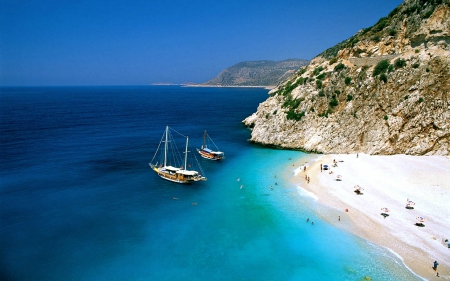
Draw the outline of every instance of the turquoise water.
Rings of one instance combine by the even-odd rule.
[[[315,157],[301,152],[269,149],[249,144],[250,131],[239,123],[267,97],[267,90],[165,87],[87,87],[83,88],[2,88],[0,104],[1,123],[0,196],[1,225],[0,280],[362,280],[366,275],[375,280],[419,280],[393,254],[330,225],[319,216],[325,209],[289,181],[294,173],[291,162],[297,164]],[[226,157],[222,162],[215,162],[198,158],[209,181],[190,185],[179,185],[162,180],[152,172],[148,166],[166,125],[190,137],[191,143],[201,145],[202,134],[205,128]],[[308,217],[315,225],[306,222]]]

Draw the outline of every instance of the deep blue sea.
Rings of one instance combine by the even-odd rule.
[[[288,162],[316,157],[296,151],[285,151],[266,148],[249,143],[250,131],[241,124],[242,120],[256,111],[258,104],[267,98],[267,90],[251,88],[200,88],[172,86],[136,87],[72,87],[0,88],[0,279],[13,281],[110,280],[362,280],[366,275],[375,280],[418,280],[394,254],[329,224],[318,215],[323,208],[288,180],[294,174]],[[167,125],[190,138],[192,152],[201,145],[203,131],[207,130],[217,146],[224,152],[227,158],[220,162],[198,158],[209,181],[186,185],[175,184],[160,178],[148,167]],[[305,223],[308,218],[316,224]]]

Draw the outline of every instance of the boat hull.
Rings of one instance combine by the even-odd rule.
[[[224,158],[223,156],[219,156],[212,154],[206,152],[200,149],[197,149],[198,152],[201,156],[202,157],[206,159],[215,161],[220,160]]]
[[[163,179],[176,183],[183,184],[189,184],[193,182],[202,181],[206,181],[206,178],[201,176],[193,177],[189,177],[187,178],[175,173],[168,173],[164,171],[163,171],[158,167],[154,165],[150,164],[149,165],[154,172]]]

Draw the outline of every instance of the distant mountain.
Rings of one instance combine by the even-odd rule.
[[[272,61],[268,60],[256,61],[247,61],[238,63],[220,72],[218,76],[200,85],[217,86],[275,86],[289,77],[296,71],[303,66],[308,64],[309,60],[293,59],[290,59],[282,61]]]

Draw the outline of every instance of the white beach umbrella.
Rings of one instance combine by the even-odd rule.
[[[415,205],[415,202],[411,201],[412,200],[407,199],[407,206]]]

